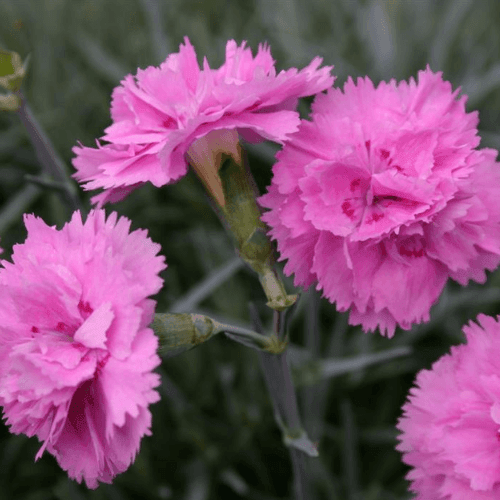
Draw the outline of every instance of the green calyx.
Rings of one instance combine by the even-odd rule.
[[[253,180],[250,173],[243,163],[238,163],[234,158],[227,156],[222,163],[218,173],[221,180],[225,201],[225,205],[220,210],[235,240],[235,245],[241,258],[257,273],[262,286],[268,300],[267,304],[270,308],[281,311],[293,305],[297,299],[297,295],[287,295],[283,284],[273,268],[274,260],[274,254],[271,242],[267,235],[268,228],[261,219],[261,213],[256,201],[256,191],[253,185]]]
[[[182,353],[208,340],[216,333],[213,322],[210,318],[197,314],[175,313],[165,313],[161,314],[156,314],[151,327],[159,339],[159,354],[164,357],[171,357]]]

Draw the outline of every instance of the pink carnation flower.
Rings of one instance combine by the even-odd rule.
[[[463,328],[467,338],[467,344],[452,347],[451,354],[445,355],[435,363],[430,370],[422,370],[416,377],[416,387],[411,389],[409,399],[403,407],[403,415],[396,426],[402,433],[399,437],[400,443],[396,448],[403,453],[403,461],[413,467],[406,477],[412,481],[411,490],[417,493],[416,500],[497,500],[500,495],[500,324],[493,317],[478,315],[479,326],[473,322]]]
[[[392,337],[396,324],[408,330],[414,322],[428,321],[430,307],[436,301],[449,277],[464,285],[471,279],[482,283],[486,280],[485,269],[492,270],[500,263],[500,168],[496,160],[497,150],[475,149],[480,140],[477,134],[478,113],[465,113],[465,95],[458,99],[450,84],[428,68],[419,72],[418,81],[381,83],[376,89],[368,78],[346,81],[343,92],[337,88],[317,96],[313,105],[312,122],[303,121],[299,130],[278,154],[272,183],[267,194],[260,198],[261,204],[271,209],[262,217],[269,225],[282,259],[289,259],[284,271],[289,275],[295,273],[295,284],[307,287],[314,283],[341,312],[350,309],[350,324],[363,324],[365,331],[377,328]]]
[[[148,326],[152,320],[155,302],[147,297],[159,291],[163,280],[157,275],[165,266],[163,257],[157,256],[160,246],[151,242],[143,229],[129,233],[130,221],[113,213],[106,221],[104,210],[91,212],[84,224],[78,211],[59,232],[31,214],[24,217],[28,235],[24,244],[15,245],[11,263],[4,260],[0,275],[0,403],[11,432],[37,436],[43,444],[35,459],[47,448],[72,479],[85,480],[89,488],[96,488],[99,481],[110,483],[115,475],[127,469],[137,453],[142,435],[150,435],[151,415],[147,406],[160,398],[154,387],[159,385],[159,376],[151,371],[161,362],[156,353],[157,338]]]
[[[72,161],[77,171],[74,175],[87,190],[104,189],[103,193],[93,198],[93,202],[105,203],[117,201],[142,184],[148,181],[159,187],[177,180],[187,173],[187,165],[185,156],[192,143],[214,130],[236,129],[244,134],[248,140],[268,139],[282,143],[289,134],[297,130],[300,120],[295,110],[298,98],[320,92],[332,85],[331,66],[319,69],[322,59],[317,57],[301,72],[294,68],[276,74],[269,47],[260,45],[256,56],[242,43],[240,47],[232,40],[227,42],[225,63],[218,69],[211,69],[205,58],[200,70],[194,49],[186,37],[178,52],[169,56],[160,66],[138,71],[136,76],[129,75],[113,90],[111,109],[113,124],[107,128],[102,139],[110,144],[102,145],[97,141],[97,149],[80,146],[72,148],[77,157]]]

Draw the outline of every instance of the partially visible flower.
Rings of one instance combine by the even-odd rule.
[[[147,297],[160,291],[162,280],[157,274],[166,267],[164,258],[157,255],[160,247],[149,239],[143,229],[129,233],[130,221],[113,213],[106,220],[104,210],[92,211],[84,224],[78,211],[59,232],[31,214],[24,217],[28,235],[25,242],[14,247],[12,263],[3,260],[0,278],[0,403],[11,432],[37,436],[43,442],[36,459],[47,449],[72,478],[95,489],[100,481],[109,483],[115,475],[126,470],[135,458],[142,436],[150,434],[151,416],[148,406],[160,398],[154,387],[159,385],[159,376],[151,372],[159,363],[157,338],[148,326],[152,322],[155,302]]]
[[[74,175],[87,190],[104,189],[103,193],[93,198],[93,202],[105,203],[119,200],[133,189],[149,181],[157,187],[176,181],[187,173],[186,152],[196,140],[215,130],[236,129],[249,140],[267,139],[282,142],[297,129],[300,121],[295,109],[299,97],[313,95],[332,86],[331,67],[318,69],[322,61],[318,56],[301,72],[294,68],[276,73],[268,45],[260,45],[256,57],[243,43],[239,47],[233,39],[227,42],[225,63],[218,69],[210,69],[206,57],[200,70],[194,49],[186,37],[178,52],[170,55],[160,66],[138,70],[136,76],[128,75],[113,92],[111,110],[113,124],[107,128],[102,139],[110,144],[102,145],[97,141],[97,149],[80,146],[72,148],[77,157],[72,161],[77,171]]]
[[[451,354],[444,355],[428,370],[423,370],[416,376],[416,387],[412,388],[397,427],[401,432],[397,449],[403,453],[403,461],[414,468],[406,476],[411,482],[411,490],[417,493],[416,500],[496,500],[500,497],[500,324],[493,317],[478,315],[478,324],[471,322],[463,330],[467,338],[467,344],[451,347]]]
[[[494,270],[500,261],[500,164],[496,162],[497,150],[476,148],[480,140],[477,133],[478,114],[465,112],[465,95],[458,99],[450,84],[428,68],[419,72],[418,81],[381,83],[376,89],[368,78],[346,81],[343,92],[337,88],[317,96],[313,105],[312,122],[303,121],[299,130],[277,155],[278,161],[273,168],[274,177],[267,194],[260,198],[261,204],[270,209],[262,218],[271,228],[270,234],[277,241],[281,259],[288,259],[284,272],[295,275],[295,284],[307,287],[314,283],[341,312],[350,309],[350,324],[362,324],[365,331],[378,328],[392,337],[397,325],[409,330],[412,324],[429,320],[429,308],[436,301],[449,277],[464,285],[471,279],[483,283],[486,279],[485,270]]]

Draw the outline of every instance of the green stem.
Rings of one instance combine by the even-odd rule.
[[[255,332],[254,331],[230,325],[218,324],[217,327],[218,331],[224,331],[227,337],[248,346],[261,349],[267,351],[272,350],[275,343],[272,338]]]
[[[66,202],[71,210],[81,209],[81,203],[77,196],[74,186],[68,178],[64,164],[56,152],[49,138],[34,116],[25,98],[19,90],[16,94],[21,99],[21,104],[17,112],[21,120],[27,131],[43,169],[48,174],[55,180],[61,183],[64,188],[63,195]]]
[[[275,418],[282,431],[284,442],[289,448],[292,463],[295,500],[304,500],[308,498],[306,494],[308,490],[308,477],[306,469],[306,455],[313,456],[318,456],[316,447],[311,443],[302,427],[286,351],[279,354],[269,354],[265,352],[259,352],[260,360],[267,388],[273,403]],[[275,311],[274,335],[279,338],[284,322],[285,311]],[[254,329],[258,332],[262,332],[262,326],[255,308],[251,305],[251,313]]]

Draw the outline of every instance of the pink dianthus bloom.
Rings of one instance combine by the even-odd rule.
[[[449,277],[464,285],[471,279],[482,283],[486,280],[485,269],[495,269],[500,261],[500,165],[496,162],[497,150],[476,148],[480,141],[477,132],[478,114],[465,112],[465,95],[458,99],[449,82],[428,68],[419,72],[418,81],[380,83],[376,89],[368,78],[347,81],[343,91],[336,89],[317,96],[313,105],[312,122],[305,121],[277,156],[272,184],[260,201],[263,206],[271,209],[262,218],[271,228],[270,234],[277,241],[281,259],[289,259],[284,269],[288,275],[295,273],[295,284],[307,287],[314,283],[341,312],[350,309],[350,324],[362,324],[365,331],[377,329],[391,337],[397,324],[408,330],[413,323],[429,320],[430,307],[436,301]]]
[[[451,347],[451,354],[445,355],[432,365],[431,370],[423,370],[416,376],[416,387],[411,388],[408,400],[403,407],[403,415],[396,426],[401,432],[397,449],[403,453],[403,461],[414,468],[407,475],[417,500],[497,500],[500,495],[500,324],[494,318],[480,314],[477,319],[479,325],[471,321],[463,330],[467,338],[467,344]]]
[[[37,436],[43,442],[36,459],[47,449],[71,478],[80,482],[84,479],[89,488],[96,488],[99,481],[110,483],[115,475],[126,470],[135,458],[142,436],[150,434],[151,416],[148,405],[160,399],[154,388],[160,384],[159,375],[151,372],[161,362],[157,354],[157,338],[148,326],[153,318],[155,302],[147,297],[158,292],[163,284],[158,273],[166,267],[163,257],[156,255],[161,247],[149,239],[143,229],[129,233],[130,221],[113,213],[106,220],[104,210],[92,211],[84,224],[78,211],[59,232],[31,214],[24,217],[28,235],[25,243],[14,246],[13,263],[3,260],[0,276],[0,404],[11,432]]]
[[[92,198],[93,202],[102,204],[121,200],[132,190],[148,181],[158,187],[178,180],[187,173],[186,153],[196,140],[215,130],[236,129],[249,140],[267,139],[281,143],[298,128],[300,121],[296,108],[298,98],[319,93],[332,85],[331,66],[319,69],[322,59],[317,57],[305,68],[300,71],[294,68],[276,74],[274,63],[268,45],[260,45],[256,57],[243,43],[239,47],[233,39],[227,42],[225,63],[218,69],[211,69],[205,57],[201,70],[194,49],[186,37],[178,52],[170,55],[159,67],[149,67],[125,78],[113,91],[111,109],[112,125],[107,128],[102,139],[110,143],[102,145],[97,141],[97,149],[80,145],[72,148],[76,156],[72,162],[77,171],[73,176],[84,184],[85,190],[104,189],[103,193]]]

